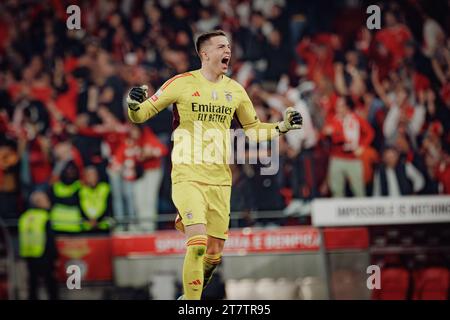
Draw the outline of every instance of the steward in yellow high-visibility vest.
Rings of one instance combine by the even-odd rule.
[[[51,186],[50,195],[50,199],[52,203],[52,207],[50,213],[50,219],[52,223],[52,229],[60,233],[78,233],[83,231],[82,215],[79,206],[79,197],[78,193],[81,185],[79,178],[78,170],[76,166],[73,162],[69,162],[61,173],[60,180]]]
[[[28,258],[40,258],[44,255],[47,239],[46,241],[47,235],[46,228],[49,221],[49,214],[46,209],[30,208],[21,215],[18,222],[19,238],[19,253],[21,257]]]
[[[110,185],[105,182],[99,182],[98,170],[94,166],[90,166],[85,168],[83,175],[83,181],[79,193],[80,208],[84,219],[83,225],[84,231],[99,232],[106,232],[110,230],[112,222],[111,215],[111,196]]]
[[[52,299],[58,299],[58,288],[54,273],[57,256],[57,252],[55,238],[50,224],[49,215],[50,202],[47,194],[41,191],[36,191],[31,194],[30,201],[32,206],[20,216],[18,223],[19,247],[19,255],[27,261],[29,298],[31,300],[37,299],[38,287],[38,281],[41,276],[45,283],[49,298]]]

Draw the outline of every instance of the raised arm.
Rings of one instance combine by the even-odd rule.
[[[128,115],[131,121],[135,123],[141,123],[153,117],[173,103],[177,101],[183,89],[183,82],[182,78],[192,75],[189,73],[185,73],[176,76],[166,81],[160,89],[152,96],[148,98],[148,88],[145,84],[139,87],[134,87],[131,89],[127,98],[128,110]]]
[[[337,91],[342,95],[347,95],[348,93],[347,87],[345,83],[344,72],[344,67],[342,63],[336,63],[334,66],[335,72],[335,76],[334,83]]]
[[[258,141],[270,140],[279,135],[287,132],[293,129],[300,129],[302,126],[302,117],[299,112],[291,108],[286,108],[284,120],[276,123],[264,123],[259,120],[253,105],[250,99],[244,89],[242,89],[243,98],[236,110],[237,119],[243,128],[247,136],[251,139],[255,139]]]
[[[371,77],[372,83],[375,90],[375,91],[387,108],[391,108],[391,104],[381,83],[379,77],[378,68],[375,64],[372,68]]]

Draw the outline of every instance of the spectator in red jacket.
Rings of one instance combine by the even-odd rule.
[[[128,132],[128,135],[121,140],[114,151],[109,168],[109,176],[112,189],[112,193],[114,200],[113,207],[115,208],[115,218],[119,220],[118,222],[124,224],[126,228],[130,227],[134,228],[134,224],[137,217],[136,212],[135,196],[136,182],[142,174],[142,169],[138,159],[140,152],[139,142],[140,136],[140,131],[133,125]],[[116,210],[118,207],[121,210]]]
[[[41,186],[47,186],[50,176],[52,172],[52,167],[50,159],[51,149],[50,141],[47,137],[43,135],[38,135],[34,140],[30,141],[28,154],[29,160],[30,170],[32,182],[36,187]]]
[[[304,38],[299,44],[296,49],[297,54],[298,54],[308,67],[308,73],[307,75],[310,80],[317,80],[321,77],[324,76],[330,79],[334,79],[334,70],[333,66],[334,50],[339,47],[339,40],[337,36],[332,34],[319,34],[312,39],[308,38]]]
[[[373,139],[374,133],[368,122],[353,112],[354,106],[353,100],[348,96],[340,96],[337,101],[336,106],[336,113],[323,128],[323,134],[331,138],[331,151],[328,176],[329,184],[331,192],[334,197],[345,197],[345,191],[346,179],[350,184],[351,190],[354,196],[363,197],[365,193],[363,166],[360,157],[364,150],[369,146]]]
[[[385,15],[385,26],[381,30],[376,33],[375,37],[375,41],[382,43],[385,48],[392,54],[393,58],[394,65],[397,66],[401,63],[402,60],[405,56],[405,45],[408,41],[412,39],[412,34],[407,26],[399,22],[397,18],[393,12],[389,11]]]
[[[157,137],[149,127],[139,128],[141,127],[134,127],[133,130],[139,130],[140,137],[138,141],[138,154],[137,159],[141,164],[143,171],[142,176],[136,181],[135,190],[135,201],[137,217],[138,217],[140,228],[146,231],[152,231],[156,230],[157,222],[156,224],[158,209],[158,197],[163,175],[162,164],[162,157],[167,155],[168,151],[167,147],[159,141]]]

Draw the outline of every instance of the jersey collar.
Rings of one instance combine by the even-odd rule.
[[[194,71],[198,76],[201,80],[203,82],[209,85],[216,86],[220,85],[225,80],[226,76],[224,75],[222,75],[222,79],[221,80],[217,82],[213,82],[204,77],[205,76],[201,73],[200,69]]]

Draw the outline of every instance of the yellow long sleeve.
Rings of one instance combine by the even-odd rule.
[[[138,110],[134,111],[129,108],[128,109],[128,115],[130,120],[134,123],[142,123],[153,117],[158,114],[158,110],[147,100],[145,100],[145,101],[138,105]]]
[[[276,137],[280,135],[279,131],[276,128],[279,123],[267,123],[261,122],[258,120],[248,125],[243,125],[244,130],[246,135],[250,140],[263,141],[271,140]]]

